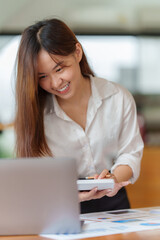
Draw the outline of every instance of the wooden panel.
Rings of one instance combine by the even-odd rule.
[[[128,195],[131,205],[132,208],[145,207],[160,206],[160,147],[145,147],[144,150],[141,167],[141,173],[139,178],[135,184],[127,186],[127,189]]]

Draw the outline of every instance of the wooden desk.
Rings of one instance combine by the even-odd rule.
[[[98,237],[88,238],[82,239],[85,240],[160,240],[160,229],[156,230],[140,231],[137,232],[127,233],[111,235]],[[11,236],[9,237],[0,237],[0,240],[49,240],[49,238],[42,237],[38,236]]]

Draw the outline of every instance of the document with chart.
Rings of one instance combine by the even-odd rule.
[[[50,235],[42,235],[49,239],[83,239],[83,238],[100,236],[109,235],[123,233],[140,231],[147,230],[160,229],[160,207],[154,207],[152,208],[130,209],[113,211],[103,212],[91,213],[85,214],[81,214],[81,218],[84,222],[83,226],[82,227],[82,231],[80,234]]]

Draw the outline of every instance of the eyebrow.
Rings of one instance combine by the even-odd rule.
[[[53,67],[51,71],[55,70],[58,66],[62,64],[64,61],[60,61],[62,62],[59,62]],[[38,75],[42,75],[47,73],[38,73]]]

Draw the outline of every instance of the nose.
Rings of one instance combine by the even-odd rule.
[[[51,76],[50,84],[52,89],[56,90],[60,88],[58,87],[60,87],[62,83],[62,79],[58,77],[55,77]]]

